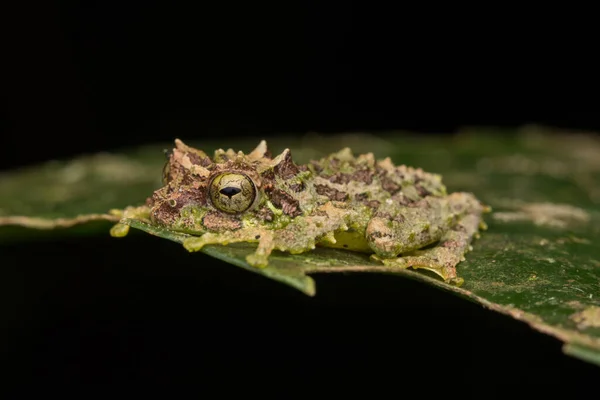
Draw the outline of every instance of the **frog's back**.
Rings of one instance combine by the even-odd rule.
[[[403,165],[394,165],[389,157],[377,161],[371,153],[354,156],[349,148],[345,148],[324,158],[310,163],[309,168],[313,171],[315,178],[314,182],[316,191],[327,196],[333,200],[365,205],[371,208],[376,208],[384,201],[392,201],[398,205],[409,206],[428,196],[441,197],[447,194],[440,175],[426,172],[421,169]]]

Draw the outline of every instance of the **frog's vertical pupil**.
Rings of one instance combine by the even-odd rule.
[[[227,187],[220,189],[220,193],[230,198],[234,195],[241,192],[241,188],[235,187]]]
[[[232,172],[232,173],[225,172],[214,177],[211,182],[209,188],[209,194],[212,204],[219,210],[229,213],[234,214],[243,212],[250,208],[257,197],[257,193],[256,188],[252,180],[244,174]]]

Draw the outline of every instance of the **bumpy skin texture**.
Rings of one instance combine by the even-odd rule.
[[[347,148],[306,165],[295,164],[288,148],[276,157],[271,157],[264,140],[251,153],[217,150],[212,158],[200,150],[189,147],[177,139],[165,170],[165,186],[158,190],[148,200],[152,221],[173,230],[193,235],[183,243],[188,251],[197,251],[207,244],[227,244],[235,242],[258,242],[257,250],[247,257],[248,264],[264,268],[272,251],[277,250],[296,254],[312,250],[318,245],[372,253],[372,257],[389,266],[424,268],[433,271],[448,281],[460,283],[455,268],[469,249],[472,240],[483,226],[482,217],[485,207],[470,193],[447,193],[440,176],[402,165],[396,167],[389,158],[377,161],[371,153],[356,156]]]

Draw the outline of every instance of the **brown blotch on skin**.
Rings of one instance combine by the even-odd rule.
[[[183,186],[187,186],[191,185],[194,181],[195,179],[188,173],[187,173],[182,176],[182,179],[179,185]]]
[[[300,216],[302,212],[299,206],[299,202],[287,193],[279,189],[274,189],[270,191],[269,196],[273,205],[278,208],[283,210],[284,213],[292,217]]]
[[[263,180],[270,181],[274,181],[275,179],[274,171],[271,169],[267,169],[261,173],[261,178],[262,176]]]
[[[363,204],[369,207],[374,208],[378,208],[380,206],[380,202],[377,200],[371,200],[369,201],[364,201]]]
[[[291,152],[288,151],[285,156],[281,162],[274,166],[274,172],[279,176],[285,179],[288,179],[298,174],[299,170],[293,161],[291,156]]]
[[[238,217],[231,215],[214,211],[211,211],[205,215],[202,221],[202,225],[206,228],[215,232],[236,230],[242,228],[242,223]]]
[[[405,222],[405,218],[403,214],[397,213],[392,220],[396,222],[401,223]]]
[[[262,188],[265,192],[269,193],[274,187],[275,181],[275,176],[272,168],[261,173],[262,183]]]
[[[349,183],[352,179],[351,175],[339,172],[337,172],[329,178],[329,181],[333,183],[340,184],[345,184]]]
[[[328,215],[326,211],[316,208],[311,215],[314,216],[327,217]]]
[[[368,199],[369,195],[368,193],[364,192],[363,193],[359,193],[355,195],[355,200],[361,202]]]
[[[303,182],[296,184],[291,184],[289,185],[290,189],[294,191],[295,192],[300,192],[305,189],[305,186]]]
[[[392,221],[400,223],[404,223],[405,219],[404,215],[397,213],[397,214],[393,216],[389,213],[385,212],[379,212],[375,215],[379,218],[386,219],[384,220]]]
[[[263,221],[265,221],[270,222],[274,220],[274,215],[272,211],[266,206],[263,207],[255,211],[255,214],[257,218]]]
[[[425,199],[422,199],[415,202],[408,204],[409,207],[413,207],[418,208],[427,209],[431,208],[431,206],[429,202]]]
[[[397,184],[392,180],[390,178],[384,177],[382,180],[382,188],[387,191],[391,194],[394,194],[400,190],[400,186]]]
[[[326,196],[332,200],[337,201],[343,201],[348,200],[349,196],[347,193],[338,190],[334,188],[323,185],[315,185],[316,192],[321,195]]]
[[[211,157],[200,157],[197,153],[191,152],[186,153],[186,154],[193,165],[199,165],[203,167],[207,167],[212,164],[213,164],[211,159],[209,158]]]
[[[420,196],[425,197],[432,194],[431,193],[426,189],[423,187],[419,185],[418,185],[414,188],[416,188],[417,192]]]
[[[323,168],[318,162],[313,160],[310,163],[314,170],[317,174],[320,174],[323,169]]]
[[[372,238],[378,239],[385,238],[390,238],[392,235],[390,233],[378,231],[372,231],[374,232],[370,232],[369,235]]]
[[[200,165],[201,163],[201,159],[199,155],[195,153],[191,152],[187,152],[186,154],[188,157],[191,163],[195,165]]]
[[[366,169],[362,169],[357,171],[352,174],[352,180],[363,182],[367,184],[371,184],[373,179],[373,174],[370,170]]]
[[[180,164],[176,164],[171,166],[170,175],[170,181],[176,181],[178,186],[190,185],[193,181],[198,179],[193,177],[189,170],[184,167]],[[177,179],[178,178],[181,180],[177,181]]]
[[[404,206],[408,206],[413,203],[408,197],[404,196],[404,194],[400,192],[392,196],[392,200],[399,205]]]
[[[387,170],[379,166],[376,166],[375,170],[375,174],[381,178],[382,179],[387,176],[388,172]]]
[[[302,214],[301,210],[299,209],[299,205],[297,201],[294,202],[296,203],[282,203],[283,207],[282,209],[284,213],[292,217],[292,218],[298,216]]]
[[[173,224],[179,216],[179,212],[169,205],[168,202],[163,202],[157,207],[153,208],[151,212],[151,216],[152,220],[158,222],[162,224],[169,225]]]
[[[376,213],[376,217],[381,218],[386,220],[390,220],[392,217],[390,213],[386,212],[385,212],[380,211]]]

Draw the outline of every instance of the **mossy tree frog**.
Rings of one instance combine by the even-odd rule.
[[[188,251],[198,251],[208,244],[227,244],[237,242],[255,242],[258,248],[246,258],[248,263],[258,268],[267,267],[272,250],[298,254],[323,246],[370,253],[372,258],[388,266],[403,268],[410,267],[431,270],[448,282],[460,284],[462,280],[456,275],[456,266],[463,258],[480,229],[484,227],[482,215],[487,209],[473,194],[461,192],[448,194],[440,175],[403,165],[394,165],[389,157],[377,161],[371,153],[355,156],[349,148],[303,165],[295,164],[289,148],[273,158],[264,140],[249,154],[232,150],[216,150],[213,157],[176,139],[174,148],[164,169],[163,185],[148,200],[151,221],[170,230],[191,235],[183,244]]]

